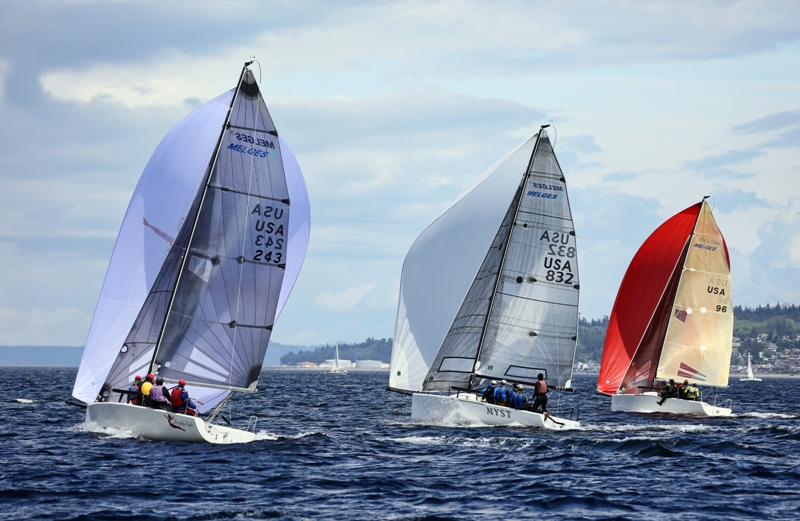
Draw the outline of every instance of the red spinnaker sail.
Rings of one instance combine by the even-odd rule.
[[[610,317],[602,356],[597,389],[604,394],[616,394],[622,380],[625,375],[649,325],[677,263],[680,259],[686,243],[693,231],[702,203],[698,203],[674,215],[655,230],[637,251],[624,276]]]

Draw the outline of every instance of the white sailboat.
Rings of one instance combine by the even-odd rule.
[[[752,354],[748,353],[747,376],[748,377],[740,377],[739,381],[746,382],[759,382],[763,379],[755,377],[752,369],[751,360],[751,355]]]
[[[196,109],[164,137],[145,168],[126,212],[105,278],[69,403],[87,405],[86,420],[104,427],[124,429],[149,439],[226,443],[251,441],[255,436],[253,418],[243,430],[214,424],[218,412],[235,391],[255,392],[272,329],[297,278],[307,248],[310,224],[308,197],[300,168],[291,150],[278,135],[248,62],[244,67],[236,87]],[[126,404],[126,393],[136,374],[153,373],[171,383],[183,379],[199,413],[212,412],[205,418]]]
[[[491,425],[519,424],[549,429],[578,428],[578,421],[484,402],[477,391],[494,379],[532,385],[542,372],[551,389],[570,387],[577,337],[579,287],[575,235],[564,177],[543,126],[540,132],[505,156],[486,172],[479,183],[431,224],[416,240],[407,254],[403,267],[388,389],[412,395],[412,419],[440,422],[452,415],[463,415]]]
[[[705,402],[671,398],[661,401],[654,383],[672,379],[679,384],[685,381],[706,386],[727,387],[732,346],[733,314],[729,257],[724,239],[705,199],[673,216],[652,233],[636,253],[623,279],[609,321],[598,380],[598,392],[611,395],[611,411],[684,414],[707,416],[727,416],[731,414],[728,402],[722,406]]]
[[[347,370],[341,370],[340,368],[338,348],[338,343],[335,347],[335,354],[333,362],[332,370],[326,372],[326,374],[338,374],[343,375],[347,374]]]

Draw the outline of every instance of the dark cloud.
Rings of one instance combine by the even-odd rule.
[[[79,68],[101,63],[138,62],[150,60],[171,51],[177,51],[190,56],[201,56],[252,41],[258,34],[316,23],[331,12],[327,3],[315,4],[312,8],[307,1],[262,3],[254,0],[223,2],[202,1],[190,2],[68,2],[54,0],[37,2],[10,0],[0,2],[0,56],[8,62],[9,70],[5,78],[4,95],[8,103],[30,106],[42,101],[43,93],[37,80],[43,70],[57,68]]]

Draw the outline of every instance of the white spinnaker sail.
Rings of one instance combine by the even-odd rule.
[[[409,250],[403,265],[390,373],[390,388],[418,391],[484,259],[519,185],[522,175],[527,167],[536,138],[535,136],[513,150],[484,173],[475,187],[450,207],[422,232]]]
[[[94,401],[120,350],[162,265],[171,242],[177,233],[206,173],[235,90],[231,90],[206,103],[183,119],[164,137],[145,168],[126,212],[103,285],[73,390],[73,396],[87,403]],[[310,227],[310,207],[304,180],[295,156],[283,140],[279,139],[280,148],[292,210],[288,226],[289,241],[286,260],[286,270],[277,305],[276,320],[296,280],[306,252]],[[207,405],[202,409],[207,409],[227,395],[227,391],[189,387],[191,395]],[[143,363],[142,372],[146,371],[148,365]]]
[[[665,340],[657,371],[657,378],[674,378],[711,386],[726,386],[728,382],[730,361],[732,351],[733,307],[731,296],[731,278],[723,239],[708,205],[704,202],[688,246],[688,251],[673,305]]]
[[[233,91],[229,91],[208,102],[191,113],[170,130],[157,147],[145,168],[133,193],[114,248],[89,332],[73,389],[72,396],[87,403],[94,401],[160,269],[169,248],[206,172],[229,107]]]

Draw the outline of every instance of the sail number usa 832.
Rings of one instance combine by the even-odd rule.
[[[545,269],[545,280],[556,283],[573,284],[574,275],[573,266],[575,262],[576,252],[576,248],[572,242],[573,236],[566,232],[549,231],[545,230],[541,235],[539,240],[545,242],[544,249],[546,254],[543,260],[543,265]]]

